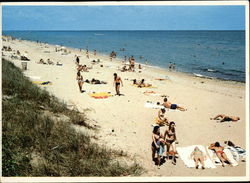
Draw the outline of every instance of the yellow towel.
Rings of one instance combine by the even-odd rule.
[[[99,99],[107,98],[111,96],[112,96],[112,94],[105,92],[100,92],[98,93],[89,93],[89,97],[90,96],[94,98]]]

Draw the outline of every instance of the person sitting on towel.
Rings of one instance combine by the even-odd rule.
[[[224,150],[224,147],[219,144],[219,142],[215,142],[215,143],[210,145],[209,148],[209,149],[214,150],[216,154],[222,163],[223,168],[224,166],[224,162],[227,162],[231,165],[232,164],[227,157],[223,150]]]
[[[231,121],[236,122],[241,119],[240,118],[240,117],[233,116],[229,116],[222,114],[220,114],[214,117],[215,118],[210,118],[210,120],[219,120],[220,118],[220,122]]]
[[[165,115],[166,110],[163,108],[164,109],[160,109],[158,112],[158,119],[157,124],[161,125],[165,125],[165,123],[168,127],[169,124],[168,119]]]
[[[173,109],[177,109],[181,111],[186,111],[186,109],[176,104],[171,104],[173,103],[169,102],[167,98],[164,98],[164,101],[163,106],[166,108]]]
[[[204,162],[205,159],[206,161],[206,156],[197,146],[193,149],[195,150],[191,153],[190,158],[194,160],[195,162],[195,166],[197,170],[199,166],[198,164],[199,160],[202,166],[202,169],[205,169]]]

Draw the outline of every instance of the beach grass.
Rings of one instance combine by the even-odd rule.
[[[91,141],[91,137],[87,133],[81,132],[76,132],[72,125],[79,125],[86,129],[95,131],[97,129],[86,122],[86,116],[82,113],[76,110],[67,109],[67,105],[53,96],[47,91],[35,85],[23,75],[22,71],[9,61],[2,60],[2,95],[3,93],[2,107],[2,175],[7,177],[10,176],[126,176],[130,175],[135,176],[140,175],[144,170],[137,163],[130,159],[134,163],[126,163],[126,161],[120,161],[121,157],[129,158],[125,153],[109,149],[103,146],[98,145]],[[64,115],[66,118],[59,117]]]

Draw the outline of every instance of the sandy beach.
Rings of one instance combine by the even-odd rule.
[[[155,102],[163,102],[161,95],[167,95],[170,102],[175,103],[186,108],[188,110],[183,112],[174,110],[167,110],[166,115],[170,121],[176,122],[176,131],[178,142],[177,147],[182,147],[194,145],[200,145],[207,146],[217,141],[224,146],[224,141],[230,140],[238,146],[246,149],[246,123],[248,120],[246,117],[246,100],[245,83],[243,83],[195,77],[195,76],[167,70],[167,68],[158,68],[144,65],[140,73],[136,62],[135,72],[122,72],[117,69],[123,66],[122,60],[118,59],[110,60],[109,56],[100,54],[97,49],[97,54],[95,57],[90,51],[90,59],[86,58],[85,51],[72,48],[67,48],[68,54],[62,54],[62,51],[55,51],[55,45],[19,40],[3,41],[3,46],[11,47],[13,51],[3,51],[3,57],[12,62],[21,69],[23,60],[11,58],[11,55],[15,56],[18,49],[22,55],[26,55],[31,61],[27,61],[27,70],[23,71],[25,75],[35,81],[49,81],[53,84],[40,86],[68,104],[73,105],[86,114],[90,122],[100,126],[99,132],[95,135],[99,138],[98,143],[116,149],[121,149],[138,162],[148,171],[141,176],[149,177],[154,176],[161,176],[163,177],[174,176],[246,176],[246,162],[237,162],[240,164],[234,167],[226,166],[227,167],[218,166],[214,169],[196,170],[193,168],[187,168],[179,156],[177,160],[177,164],[173,165],[170,160],[165,162],[158,170],[151,158],[152,126],[155,122],[159,109],[146,108],[144,105],[147,101]],[[78,55],[80,59],[80,64],[92,67],[88,72],[81,72],[84,80],[93,78],[108,82],[107,84],[95,85],[84,83],[83,88],[86,92],[80,93],[78,87],[76,77],[76,73],[75,55]],[[239,122],[225,122],[221,123],[215,120],[209,120],[218,114],[225,114],[231,116],[240,116]],[[122,96],[116,96],[113,84],[113,73],[117,73],[121,77],[124,86],[120,88]],[[96,99],[89,96],[89,92],[110,92],[114,96],[104,99]],[[139,88],[132,85],[132,79],[140,80],[144,78],[146,83],[151,83],[154,88]],[[36,63],[41,59],[45,60],[49,59],[53,61],[56,65],[46,65]],[[146,95],[142,93],[146,91],[154,91],[157,95]],[[92,64],[90,61],[100,59],[100,63]],[[161,133],[163,133],[167,127],[161,127]],[[76,130],[85,130],[80,127],[76,126]],[[56,62],[62,63],[62,66],[57,66]],[[158,78],[162,78],[167,80],[155,80]]]

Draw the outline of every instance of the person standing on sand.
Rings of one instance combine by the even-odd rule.
[[[89,53],[87,48],[86,52],[86,56],[89,60]]]
[[[94,50],[94,56],[96,56],[96,50]]]
[[[80,60],[78,56],[76,58],[77,65],[79,65]]]
[[[162,157],[165,150],[164,147],[165,142],[162,135],[160,133],[160,127],[158,126],[154,126],[152,136],[152,141],[151,145],[152,153],[152,161],[155,161],[155,154],[157,151],[157,155],[156,164],[158,167],[158,168],[160,167],[161,157]]]
[[[178,144],[175,130],[175,124],[172,120],[172,122],[170,122],[169,127],[165,132],[164,134],[164,138],[167,148],[167,158],[171,153],[172,157],[172,164],[176,165],[176,155],[177,153],[175,145],[177,142]],[[170,147],[173,150],[171,151],[170,152]]]
[[[116,95],[120,96],[120,85],[124,86],[123,85],[123,83],[121,79],[117,74],[118,73],[114,73],[114,81],[113,85],[115,85]]]
[[[85,92],[84,91],[83,89],[82,91],[82,86],[84,82],[83,79],[82,75],[81,74],[79,70],[77,73],[76,81],[77,79],[78,83],[78,84],[80,92],[81,93]]]

